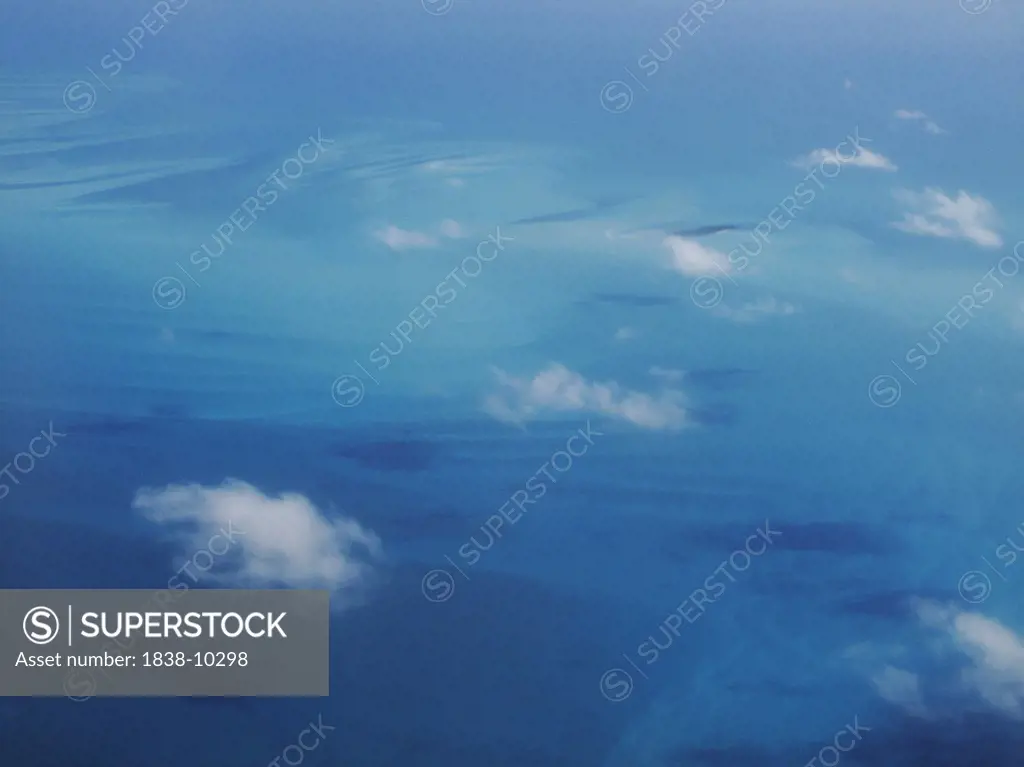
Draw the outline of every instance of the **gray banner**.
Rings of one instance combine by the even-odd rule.
[[[66,696],[78,701],[98,696],[329,696],[329,592],[306,590],[184,590],[173,590],[0,590],[0,696]]]

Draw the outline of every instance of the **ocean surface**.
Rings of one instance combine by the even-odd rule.
[[[1024,7],[1009,0],[598,2],[391,0],[370,4],[110,0],[94,7],[46,0],[3,9],[0,27],[0,465],[0,589],[165,588],[215,522],[235,513],[255,524],[242,559],[220,562],[192,588],[324,588],[332,590],[329,698],[0,698],[0,766],[296,765],[365,767],[747,767],[766,765],[1002,767],[1020,763],[1024,709],[1024,471],[1024,208],[1020,201]],[[148,514],[143,497],[167,498],[184,485],[193,493],[180,529]],[[313,751],[285,750],[315,722],[325,735]],[[41,433],[49,451],[26,454]],[[316,540],[287,535],[308,524]]]

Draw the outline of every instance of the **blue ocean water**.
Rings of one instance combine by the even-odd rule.
[[[135,505],[139,490],[195,484],[209,504],[188,511],[199,531],[232,479],[255,488],[240,512],[265,521],[290,512],[281,494],[301,495],[320,521],[353,520],[381,540],[367,577],[335,588],[329,699],[1,699],[0,765],[272,764],[312,721],[332,726],[308,764],[700,767],[824,763],[890,767],[1017,764],[1024,699],[1024,621],[1015,553],[1024,550],[1019,463],[1024,333],[1024,212],[1019,201],[1023,9],[1009,0],[846,2],[560,3],[391,0],[371,5],[109,1],[96,8],[49,0],[6,10],[0,33],[0,463],[0,588],[163,588],[192,550]],[[325,553],[291,549],[270,581],[290,588],[294,571]],[[814,161],[852,135],[862,141],[852,161]],[[55,430],[54,448],[23,471],[31,439]],[[554,459],[580,433],[592,435],[564,470]]]

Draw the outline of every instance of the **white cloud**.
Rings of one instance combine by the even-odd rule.
[[[728,274],[731,269],[727,255],[711,248],[707,247],[696,241],[676,236],[670,236],[663,239],[663,244],[672,250],[672,268],[688,276],[704,276],[722,273]]]
[[[433,237],[421,232],[401,229],[391,224],[385,229],[375,232],[375,237],[395,251],[417,248],[427,248],[436,246],[437,242]]]
[[[881,672],[872,675],[872,683],[883,698],[915,716],[927,717],[933,714],[947,716],[969,709],[976,709],[979,701],[1008,717],[1024,720],[1024,638],[997,621],[978,613],[962,611],[959,607],[918,599],[915,609],[920,624],[933,635],[917,645],[935,654],[924,667],[932,670],[928,678],[887,664]],[[926,706],[924,691],[930,690],[935,693]],[[955,654],[959,660],[951,661],[948,654]]]
[[[686,411],[682,404],[682,391],[667,389],[656,395],[623,389],[617,382],[591,382],[560,364],[554,363],[530,379],[512,377],[500,369],[494,369],[502,391],[491,395],[485,400],[484,410],[500,421],[519,424],[547,413],[561,413],[574,412],[600,414],[628,422],[638,427],[655,430],[677,429],[686,424]]]
[[[935,135],[939,135],[947,132],[928,117],[924,112],[917,110],[898,109],[894,112],[894,116],[898,119],[908,121],[918,121],[922,122],[926,132]]]
[[[921,194],[903,190],[896,192],[896,198],[912,210],[904,213],[903,220],[892,224],[895,228],[913,234],[953,239],[965,239],[983,247],[993,248],[1002,246],[1002,238],[994,229],[997,218],[994,206],[982,196],[972,196],[961,189],[954,200],[939,189],[927,188]]]
[[[844,154],[835,149],[817,149],[793,162],[795,166],[807,169],[828,163],[893,172],[899,168],[885,156],[860,146],[856,146],[852,156]]]
[[[451,219],[446,219],[440,223],[440,231],[443,236],[452,239],[458,239],[464,236],[463,230],[458,222]]]
[[[619,341],[623,341],[630,340],[636,337],[637,335],[636,331],[632,328],[628,327],[622,327],[617,330],[614,336],[614,340]]]
[[[387,228],[374,232],[375,237],[393,250],[397,251],[420,248],[430,248],[435,247],[439,244],[437,238],[424,232],[402,229],[390,224]],[[466,235],[457,220],[445,219],[438,225],[438,231],[441,237],[452,239],[460,239]]]
[[[799,311],[795,306],[787,302],[781,302],[773,297],[768,297],[754,302],[746,303],[736,310],[721,304],[712,310],[717,315],[739,323],[750,323],[759,321],[768,316],[786,316],[795,314]]]
[[[844,80],[844,87],[846,90],[850,90],[854,87],[854,83],[849,79],[848,78]]]
[[[976,613],[962,612],[956,608],[945,608],[933,603],[922,603],[918,610],[919,617],[926,626],[944,631],[972,662],[962,673],[962,682],[993,707],[1012,717],[1024,719],[1024,642],[1021,637],[997,621]]]
[[[872,677],[872,682],[881,697],[885,700],[903,709],[912,715],[923,718],[929,716],[923,700],[918,676],[910,672],[887,665],[883,670]]]
[[[249,484],[235,480],[227,480],[219,487],[204,487],[196,484],[168,486],[162,489],[141,489],[137,493],[132,506],[154,522],[171,526],[188,548],[188,556],[202,550],[225,549],[228,544],[222,537],[214,548],[211,538],[227,530],[236,543],[206,575],[212,579],[237,587],[258,588],[282,584],[295,588],[320,588],[349,592],[362,583],[372,572],[370,562],[381,555],[381,543],[377,536],[352,519],[327,517],[302,495],[288,492],[277,498],[268,497]]]

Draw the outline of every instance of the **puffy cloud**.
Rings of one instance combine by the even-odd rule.
[[[685,275],[694,277],[718,274],[728,274],[731,268],[727,255],[704,245],[697,241],[683,238],[678,236],[669,236],[664,239],[663,244],[671,250],[672,256],[671,267]]]
[[[960,611],[955,608],[945,608],[929,603],[923,603],[918,612],[920,618],[925,625],[945,632],[971,662],[962,674],[962,681],[990,705],[1008,715],[1024,719],[1024,642],[1021,637],[997,621],[980,614]]]
[[[836,149],[817,149],[798,159],[793,163],[798,167],[808,169],[828,163],[893,172],[898,170],[897,166],[889,159],[883,155],[872,151],[861,146],[855,146],[855,150],[852,156],[845,155]]]
[[[500,390],[486,398],[484,410],[500,421],[519,424],[545,414],[574,412],[598,414],[624,421],[645,429],[660,430],[678,429],[686,424],[686,415],[682,392],[669,388],[655,395],[625,389],[615,382],[592,382],[561,364],[554,363],[531,378],[516,378],[499,369],[494,371],[499,383]]]
[[[375,237],[393,250],[398,251],[421,248],[434,248],[440,243],[436,236],[415,230],[405,230],[393,225],[389,226],[374,233]],[[457,221],[450,219],[444,219],[438,226],[439,236],[450,239],[459,239],[465,236],[463,229]]]
[[[872,676],[872,682],[881,697],[914,716],[941,718],[956,716],[967,710],[976,710],[980,701],[1005,717],[1024,720],[1024,638],[994,619],[978,613],[962,611],[956,606],[918,599],[914,609],[920,625],[928,634],[917,644],[931,656],[925,659],[927,674],[915,673],[888,665]]]
[[[436,239],[431,236],[421,232],[409,230],[404,230],[393,225],[389,225],[385,229],[375,232],[375,237],[393,250],[397,251],[418,248],[429,248],[437,245]]]
[[[951,198],[939,189],[927,188],[921,193],[902,190],[896,192],[896,199],[912,209],[904,213],[903,221],[894,222],[892,226],[905,232],[918,235],[967,240],[983,247],[991,248],[1000,247],[1004,242],[994,228],[997,218],[994,206],[982,196],[973,196],[961,189],[955,198]]]
[[[464,236],[463,230],[458,222],[451,219],[446,219],[440,223],[440,231],[443,236],[452,239],[457,239]]]
[[[883,670],[872,677],[872,682],[881,697],[885,700],[903,709],[912,715],[924,718],[928,716],[928,712],[924,703],[920,687],[920,681],[917,675],[910,672],[887,665]]]
[[[162,489],[145,488],[137,491],[133,507],[153,522],[169,526],[191,553],[206,549],[214,536],[234,531],[229,537],[235,544],[207,575],[212,579],[236,587],[259,588],[279,586],[351,591],[363,583],[372,572],[371,561],[381,556],[381,543],[376,535],[351,519],[327,517],[302,495],[288,492],[276,498],[266,496],[253,486],[237,480],[228,480],[218,487],[206,487],[196,484],[168,486]]]
[[[921,122],[926,132],[936,135],[944,134],[946,131],[928,117],[924,112],[917,110],[913,110],[897,109],[894,114],[896,118],[901,120]]]
[[[620,327],[614,335],[614,340],[621,341],[631,340],[637,336],[637,332],[631,327]]]

